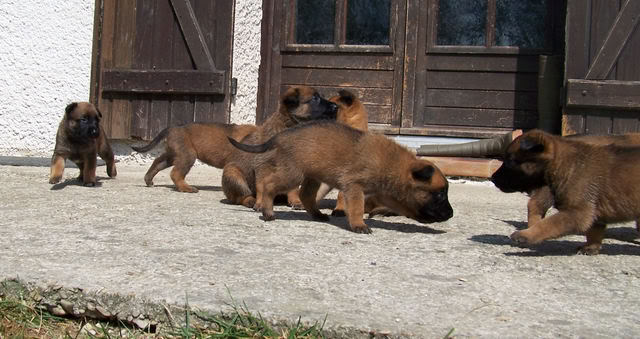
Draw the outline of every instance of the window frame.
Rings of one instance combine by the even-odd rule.
[[[545,22],[545,31],[544,36],[545,46],[541,48],[528,48],[513,46],[499,46],[495,45],[496,16],[496,4],[498,0],[487,0],[487,14],[485,38],[485,46],[471,46],[463,45],[459,46],[453,45],[437,45],[437,31],[439,8],[439,0],[429,0],[428,13],[428,22],[430,34],[427,37],[427,43],[426,54],[435,53],[439,54],[452,53],[485,54],[505,54],[532,55],[552,53],[553,47],[551,43],[554,32],[554,27],[553,12],[556,8],[556,0],[547,0],[547,14]]]
[[[345,43],[346,37],[347,4],[348,0],[335,0],[334,37],[334,44],[299,44],[294,42],[295,32],[295,26],[296,0],[285,0],[283,3],[284,19],[282,25],[282,38],[281,51],[286,52],[321,52],[367,53],[394,54],[395,37],[397,28],[399,4],[397,0],[391,0],[390,4],[389,41],[389,45],[354,45]]]

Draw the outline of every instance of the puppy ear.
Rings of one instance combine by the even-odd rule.
[[[283,103],[287,109],[289,111],[294,109],[298,107],[299,105],[299,99],[300,93],[298,88],[296,88],[283,98]]]
[[[345,104],[345,105],[350,106],[352,105],[354,100],[355,100],[355,95],[351,92],[347,90],[340,90],[339,92],[340,98],[339,100]]]
[[[96,112],[97,110],[98,116],[101,120],[103,116],[100,110],[96,107]]]
[[[523,139],[520,143],[520,149],[527,152],[534,153],[542,153],[545,149],[544,143],[538,138],[534,138],[528,137]]]
[[[65,115],[67,116],[77,107],[78,103],[77,102],[73,102],[69,104],[68,104],[65,109]]]
[[[426,166],[412,171],[412,175],[414,179],[421,181],[430,181],[435,171],[435,170],[433,166],[428,165]]]

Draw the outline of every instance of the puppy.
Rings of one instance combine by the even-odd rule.
[[[73,161],[79,169],[80,173],[78,179],[82,181],[85,186],[96,186],[96,163],[98,154],[106,163],[108,177],[114,178],[117,174],[113,152],[107,140],[100,122],[102,115],[93,104],[86,102],[75,102],[66,106],[64,116],[60,123],[57,131],[55,147],[51,162],[49,183],[55,184],[60,182],[65,168],[65,158]]]
[[[185,178],[197,159],[211,166],[218,168],[223,168],[230,158],[233,152],[238,152],[228,142],[226,138],[231,137],[241,140],[258,129],[256,125],[243,125],[212,123],[191,123],[181,126],[166,128],[159,133],[150,143],[142,147],[132,147],[135,151],[143,153],[149,151],[166,138],[165,152],[156,158],[146,173],[144,179],[147,186],[153,186],[153,179],[157,173],[173,165],[170,176],[179,192],[197,193],[198,189],[188,184]]]
[[[276,194],[289,191],[301,184],[300,198],[307,212],[316,219],[329,220],[316,206],[317,190],[322,182],[343,192],[345,201],[345,208],[351,230],[360,233],[372,233],[363,220],[365,197],[374,197],[381,203],[398,213],[418,221],[427,223],[444,221],[452,217],[453,211],[448,199],[448,182],[440,170],[429,161],[417,159],[413,153],[384,136],[366,133],[335,122],[314,122],[284,131],[261,145],[248,145],[229,139],[233,145],[244,151],[254,153],[255,162],[257,198],[256,209],[261,209],[265,220],[274,220],[273,201]],[[335,153],[336,148],[343,151]]]
[[[579,141],[552,135],[538,130],[532,130],[515,139],[507,148],[502,166],[495,172],[491,178],[495,185],[504,192],[528,192],[548,186],[553,195],[554,205],[559,212],[543,219],[524,230],[514,232],[510,238],[518,244],[527,245],[540,243],[545,240],[575,233],[586,233],[587,243],[578,250],[584,254],[596,254],[600,252],[606,224],[637,220],[640,215],[640,183],[635,175],[640,169],[640,147],[625,147],[614,145],[592,145]]]
[[[338,108],[337,117],[336,121],[361,131],[366,132],[368,131],[368,114],[364,106],[358,98],[351,92],[347,90],[340,90],[338,93],[339,95],[329,98],[329,101],[334,102]],[[344,194],[340,191],[338,194],[336,206],[332,212],[332,216],[346,216],[345,211]],[[318,190],[317,201],[318,201],[325,197],[332,188],[325,183],[323,183]]]
[[[228,143],[227,136],[240,140],[250,135],[262,137],[277,133],[268,131],[276,127],[285,128],[285,124],[294,125],[299,120],[317,118],[306,111],[298,110],[299,92],[314,91],[306,87],[291,88],[282,98],[280,110],[273,114],[269,120],[276,120],[282,124],[272,124],[266,123],[261,126],[212,123],[193,123],[164,129],[147,145],[140,147],[131,147],[137,152],[147,152],[166,138],[165,152],[156,158],[145,175],[144,179],[147,186],[153,186],[153,179],[157,173],[173,165],[170,176],[179,192],[197,193],[198,189],[188,184],[185,178],[197,159],[215,168],[223,168],[236,157],[233,153],[240,153]]]
[[[527,206],[528,214],[528,227],[530,227],[544,218],[548,210],[553,206],[554,202],[553,194],[548,186],[545,186],[530,192],[530,199]],[[640,146],[640,133],[631,133],[623,135],[575,135],[567,136],[566,138],[595,145],[605,145],[612,144],[620,146]],[[640,220],[636,220],[636,228],[640,233]]]
[[[281,131],[307,121],[328,119],[335,120],[337,112],[337,105],[321,97],[315,89],[305,86],[299,86],[288,89],[282,96],[278,110],[274,113],[253,133],[245,137],[242,141],[249,144],[258,144],[263,143]],[[240,151],[232,153],[229,162],[223,167],[222,188],[225,195],[231,203],[253,208],[256,201],[256,189],[254,156]],[[293,188],[287,195],[288,204],[296,209],[303,205],[298,196],[298,190]]]

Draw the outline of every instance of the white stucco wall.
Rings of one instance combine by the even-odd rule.
[[[234,35],[233,68],[232,75],[238,79],[238,90],[231,107],[231,123],[255,123],[257,102],[258,79],[260,60],[261,22],[262,16],[262,1],[252,0],[236,0]]]
[[[51,155],[56,130],[66,104],[73,101],[85,101],[89,99],[89,89],[93,26],[94,1],[80,0],[50,1],[34,0],[1,0],[0,5],[0,155]]]
[[[85,101],[89,99],[89,89],[92,51],[94,0],[43,1],[39,0],[0,0],[0,155],[39,156],[50,156],[54,145],[56,130],[65,106],[72,101]],[[232,103],[231,122],[240,123],[254,123],[256,108],[260,54],[261,1],[249,0],[236,0],[236,9],[233,65],[232,76],[238,78],[238,93]],[[139,161],[138,157],[130,155],[130,147],[116,144],[114,148],[120,161],[130,160]]]

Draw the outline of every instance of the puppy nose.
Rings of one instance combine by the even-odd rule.
[[[98,137],[99,135],[99,129],[98,129],[94,127],[93,127],[89,129],[89,135],[92,137]]]
[[[329,111],[333,114],[336,114],[338,110],[338,106],[335,103],[331,102],[330,103]]]

